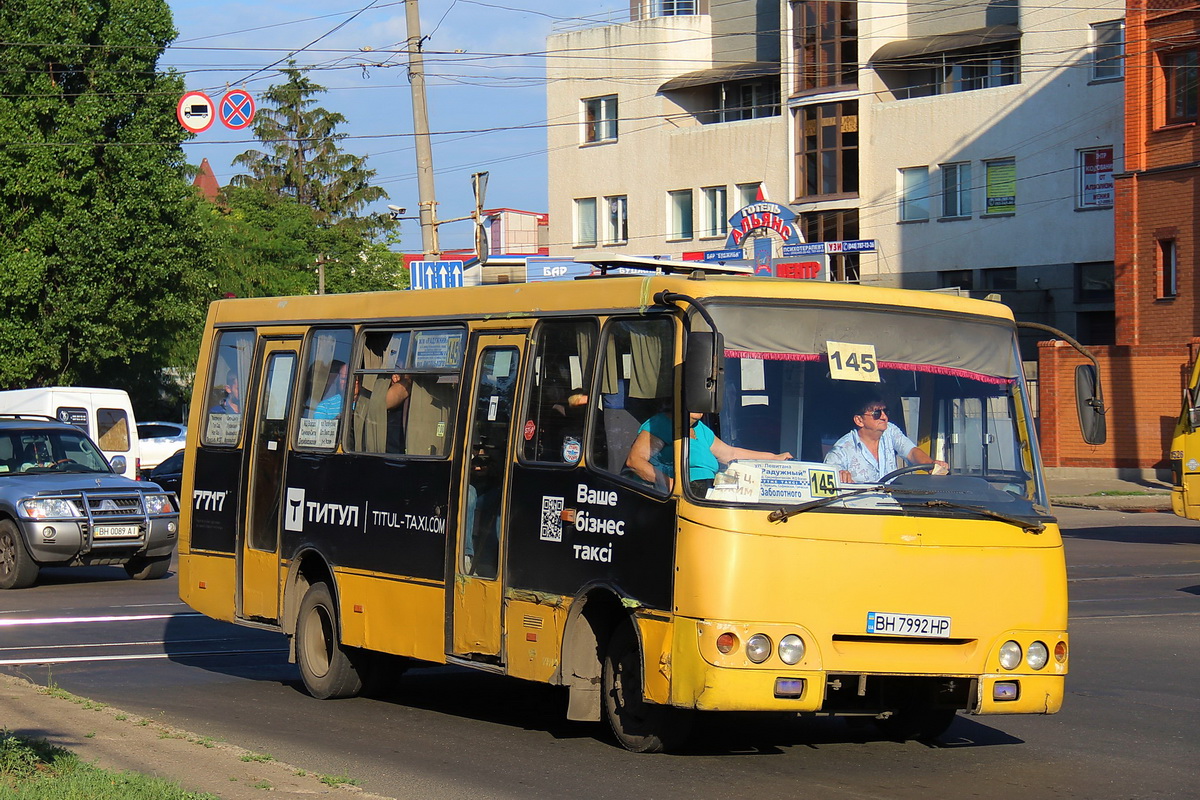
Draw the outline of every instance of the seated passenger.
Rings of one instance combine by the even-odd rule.
[[[839,480],[844,483],[876,483],[899,466],[897,457],[905,458],[913,464],[929,464],[941,469],[943,475],[949,465],[943,461],[936,461],[904,434],[902,430],[888,420],[888,410],[879,396],[870,396],[856,406],[852,418],[855,428],[839,439],[824,459],[824,463],[839,467]]]
[[[331,367],[329,380],[324,397],[317,405],[313,414],[314,419],[336,419],[340,417],[344,401],[344,395],[347,381],[348,367],[345,362],[334,361]]]
[[[702,421],[703,413],[691,412],[689,437],[696,443],[689,448],[689,479],[693,491],[702,494],[709,488],[722,465],[739,459],[788,460],[792,458],[791,452],[774,453],[735,447],[724,442]],[[672,440],[672,419],[667,413],[659,413],[647,420],[639,429],[626,461],[626,466],[644,480],[670,491],[674,483],[672,450],[666,444]]]

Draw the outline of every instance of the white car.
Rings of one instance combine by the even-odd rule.
[[[187,428],[183,423],[154,421],[152,422],[139,422],[137,426],[140,448],[141,469],[146,473],[168,458],[185,445]]]

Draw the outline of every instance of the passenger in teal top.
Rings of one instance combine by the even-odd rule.
[[[702,493],[708,489],[722,465],[738,459],[785,460],[793,458],[790,453],[779,454],[734,447],[724,442],[703,422],[701,413],[693,411],[690,415],[689,478],[694,491]],[[673,439],[672,420],[667,413],[659,413],[641,425],[625,465],[643,479],[669,491],[674,486],[674,450],[666,445]]]

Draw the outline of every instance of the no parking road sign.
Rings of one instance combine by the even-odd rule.
[[[199,133],[208,129],[215,121],[214,105],[210,97],[202,92],[189,92],[182,96],[177,105],[177,119],[184,128],[194,133]]]
[[[241,130],[250,125],[253,120],[255,112],[255,105],[252,97],[247,91],[240,89],[234,89],[227,92],[222,98],[219,108],[219,115],[223,124],[234,130]]]

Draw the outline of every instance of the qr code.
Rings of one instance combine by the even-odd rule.
[[[541,514],[540,539],[544,541],[562,542],[562,520],[561,516],[564,508],[564,497],[543,496]]]

